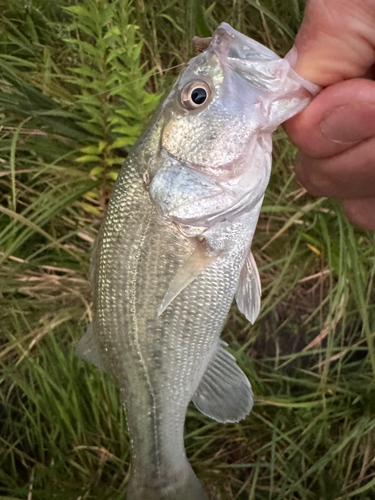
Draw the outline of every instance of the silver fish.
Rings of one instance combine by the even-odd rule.
[[[249,413],[254,403],[250,383],[219,337],[234,296],[240,309],[252,324],[259,313],[261,288],[257,267],[250,249],[271,167],[271,133],[280,123],[298,112],[308,104],[316,88],[296,75],[287,60],[281,59],[268,49],[223,23],[216,29],[209,47],[191,61],[178,79],[153,121],[134,147],[120,173],[93,253],[91,276],[95,318],[77,348],[78,354],[115,376],[119,383],[126,411],[132,453],[128,500],[203,500],[207,498],[186,457],[183,438],[184,424],[187,407],[191,400],[202,413],[220,422],[238,422]]]

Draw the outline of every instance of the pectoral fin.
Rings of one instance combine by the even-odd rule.
[[[218,348],[207,369],[202,379],[192,400],[196,407],[204,414],[217,421],[222,423],[237,422],[243,419],[251,411],[253,404],[253,394],[250,383],[244,373],[238,366],[234,357],[223,348],[227,345],[224,341],[219,341]]]
[[[80,340],[77,345],[75,351],[76,355],[89,362],[93,364],[102,371],[106,371],[104,363],[102,357],[100,353],[100,347],[97,339],[94,334],[93,323],[90,323],[86,332]]]
[[[239,310],[244,314],[249,321],[253,324],[259,314],[261,297],[261,285],[257,266],[254,258],[251,252],[250,252],[241,271],[237,290],[235,296]]]
[[[158,315],[159,317],[170,304],[180,293],[187,286],[212,263],[217,258],[219,254],[211,255],[206,255],[207,246],[200,244],[181,267],[178,270],[175,276],[172,280],[164,298],[158,310]]]

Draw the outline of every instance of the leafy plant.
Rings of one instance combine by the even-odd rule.
[[[64,9],[73,15],[74,21],[69,27],[70,33],[77,35],[66,40],[78,50],[76,59],[81,62],[80,66],[71,69],[75,76],[71,76],[66,79],[80,90],[80,94],[75,96],[74,106],[83,112],[79,124],[91,134],[90,144],[81,148],[82,155],[77,158],[78,162],[94,164],[92,175],[103,174],[104,180],[103,192],[108,196],[105,180],[108,177],[113,179],[117,176],[107,170],[111,167],[122,164],[124,156],[119,149],[133,145],[159,101],[160,96],[146,91],[147,82],[154,71],[144,71],[145,63],[141,64],[142,39],[138,34],[138,27],[128,21],[132,10],[128,1],[86,0],[79,6],[72,6]]]

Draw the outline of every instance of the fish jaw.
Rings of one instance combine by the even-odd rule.
[[[240,175],[227,181],[212,177],[175,160],[164,163],[164,167],[159,170],[152,180],[150,187],[150,197],[158,211],[159,217],[167,223],[172,221],[180,229],[181,233],[188,237],[202,237],[207,241],[214,228],[216,233],[221,231],[226,232],[226,228],[235,222],[244,215],[251,227],[244,226],[244,232],[248,237],[251,232],[251,237],[248,241],[249,247],[258,220],[261,204],[271,171],[271,138],[263,137],[261,141],[255,141],[250,148],[254,168],[246,170]]]

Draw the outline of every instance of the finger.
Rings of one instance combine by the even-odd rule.
[[[284,127],[287,133],[300,150],[304,151],[307,155],[316,158],[322,158],[335,155],[349,149],[356,143],[367,139],[375,134],[375,82],[363,79],[356,79],[335,84],[323,90],[310,104],[305,110],[285,123]]]
[[[303,154],[299,154],[296,160],[296,173],[298,179],[308,191],[316,196],[321,196],[345,198],[351,198],[375,196],[375,137],[362,142],[343,153],[328,158],[318,159],[307,156]]]
[[[361,77],[375,60],[375,0],[314,0],[310,0],[307,4],[304,19],[295,41],[295,47],[297,51],[297,61],[294,68],[299,74],[308,80],[323,86],[327,86],[337,82],[351,78]]]
[[[343,200],[343,209],[345,213],[351,222],[365,229],[371,230],[375,230],[375,197],[371,198],[361,198],[357,199]]]

